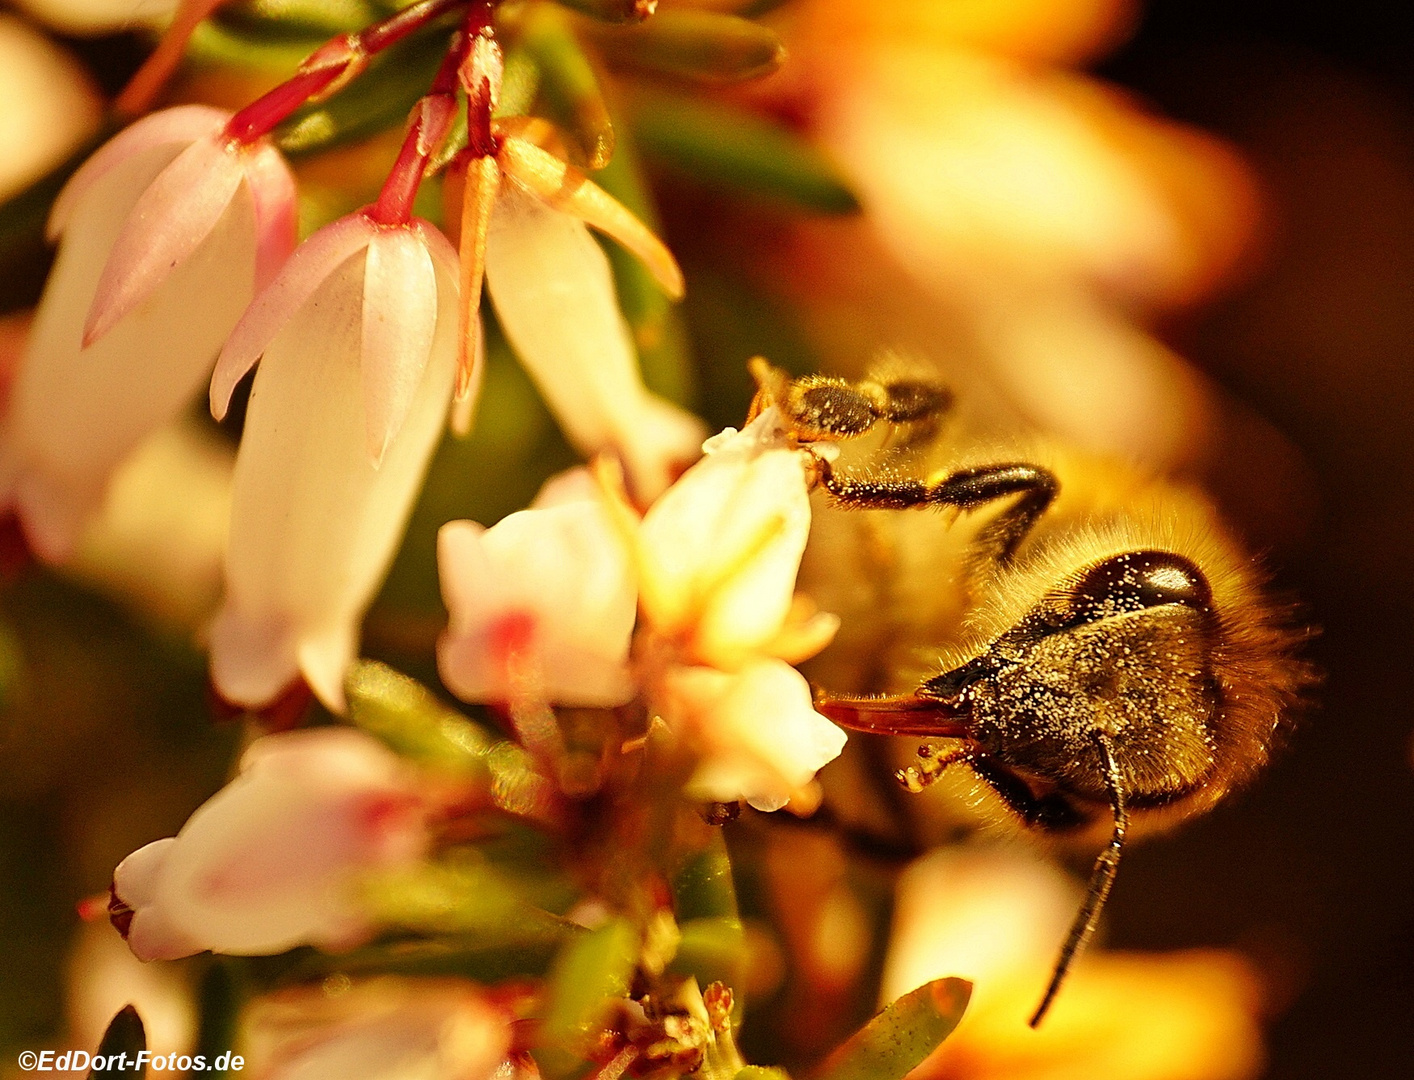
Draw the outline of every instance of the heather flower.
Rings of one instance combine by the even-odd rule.
[[[268,1080],[321,1080],[336,1076],[346,1080],[389,1080],[415,1077],[421,1080],[491,1080],[511,1046],[508,1019],[474,985],[459,980],[382,978],[360,982],[332,996],[321,988],[290,990],[255,1001],[245,1016],[243,1046],[248,1052],[247,1068]]]
[[[409,865],[421,859],[428,846],[427,820],[432,805],[417,774],[374,738],[350,729],[325,728],[268,736],[253,743],[242,759],[239,775],[194,813],[176,837],[157,841],[131,854],[115,869],[110,912],[139,959],[172,959],[205,950],[241,955],[274,954],[304,943],[337,949],[355,944],[374,931],[358,900],[360,873]]]
[[[672,666],[663,677],[660,705],[674,730],[690,744],[700,761],[683,789],[689,796],[709,801],[730,802],[744,799],[759,810],[777,811],[810,784],[818,770],[839,755],[846,740],[845,733],[813,709],[810,688],[803,677],[781,659],[760,659],[733,673],[702,666]]]
[[[731,670],[763,654],[794,662],[807,658],[828,644],[838,624],[833,616],[817,615],[800,618],[794,597],[795,578],[810,529],[809,454],[788,444],[774,410],[768,410],[741,432],[729,428],[703,445],[705,456],[653,505],[644,517],[636,539],[644,618],[658,635],[673,640],[686,660]]]
[[[668,486],[676,469],[693,459],[705,433],[699,420],[650,393],[642,383],[631,333],[620,311],[608,259],[581,219],[545,203],[517,184],[513,174],[498,200],[488,233],[486,264],[488,288],[503,329],[572,443],[587,456],[609,449],[621,454],[636,494],[648,501]]]
[[[255,301],[223,349],[210,390],[213,413],[224,416],[234,386],[259,358],[235,473],[224,604],[211,631],[212,676],[219,691],[232,702],[256,707],[270,701],[299,674],[332,709],[343,709],[343,675],[357,650],[358,624],[391,561],[446,415],[457,362],[457,257],[438,230],[420,219],[386,225],[364,210],[328,226],[299,248],[276,280]]]
[[[790,445],[775,409],[768,409],[742,431],[728,429],[706,443],[705,456],[651,507],[633,535],[640,582],[640,669],[651,708],[697,759],[686,790],[696,797],[726,802],[744,799],[761,810],[776,810],[795,798],[808,805],[807,789],[816,771],[841,752],[846,735],[812,708],[809,685],[788,663],[809,658],[829,643],[839,625],[835,616],[812,612],[793,590],[810,525],[808,454]]]
[[[201,106],[185,106],[144,117],[106,144],[74,176],[57,199],[50,217],[50,234],[63,240],[34,322],[0,435],[0,505],[13,505],[37,554],[51,562],[65,562],[115,469],[145,436],[174,417],[208,378],[213,358],[259,284],[272,274],[294,243],[294,195],[291,177],[273,146],[263,140],[239,145],[222,135],[230,114]]]
[[[613,706],[626,702],[635,694],[627,660],[636,611],[636,595],[632,564],[590,475],[581,468],[550,481],[530,509],[511,514],[489,529],[468,521],[452,522],[442,527],[438,539],[439,575],[451,621],[438,646],[439,669],[448,688],[465,701],[505,701],[532,690],[540,700],[566,705]]]
[[[619,309],[612,272],[606,256],[589,231],[589,225],[619,242],[643,262],[669,297],[683,294],[683,278],[671,253],[634,215],[581,173],[514,128],[498,125],[495,153],[473,160],[467,168],[462,226],[463,291],[475,320],[483,272],[500,324],[572,444],[587,456],[610,450],[623,458],[634,493],[644,502],[652,501],[695,454],[705,432],[699,420],[651,393],[643,386],[631,333]]]

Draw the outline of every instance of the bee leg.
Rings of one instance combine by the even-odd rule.
[[[822,459],[817,462],[819,481],[845,507],[860,509],[905,509],[933,506],[949,506],[966,512],[1013,495],[1016,500],[983,528],[977,537],[979,552],[1005,565],[1058,493],[1058,481],[1048,469],[1025,463],[1007,463],[957,471],[935,482],[891,475],[859,476],[836,472],[829,461]]]
[[[748,365],[759,388],[747,419],[752,419],[771,404],[781,409],[800,441],[846,440],[863,436],[881,422],[897,427],[902,435],[895,449],[912,447],[935,435],[942,415],[952,407],[952,394],[945,386],[922,379],[864,380],[855,383],[833,376],[806,376],[795,379],[758,357]]]
[[[1086,895],[1059,955],[1050,980],[1040,1004],[1029,1022],[1032,1028],[1037,1027],[1048,1011],[1075,958],[1083,949],[1095,930],[1099,916],[1113,885],[1128,824],[1124,790],[1111,741],[1106,735],[1096,732],[1095,736],[1104,761],[1105,777],[1114,817],[1112,836],[1107,846],[1100,853],[1093,867]]]
[[[935,438],[941,426],[942,419],[952,407],[953,395],[948,388],[939,383],[916,379],[896,379],[877,383],[880,391],[882,419],[894,426],[894,434],[888,445],[889,449],[898,452],[905,452],[927,444]]]
[[[939,756],[936,747],[932,744],[923,744],[917,750],[917,763],[895,773],[896,780],[912,793],[919,793],[938,779],[948,766],[961,762],[971,762],[974,752],[969,748],[958,749]]]

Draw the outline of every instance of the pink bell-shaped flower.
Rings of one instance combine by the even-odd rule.
[[[598,489],[586,470],[579,468],[550,481],[530,508],[508,516],[488,530],[468,520],[444,524],[438,536],[439,574],[451,622],[438,647],[439,669],[446,684],[462,701],[510,701],[520,693],[533,693],[543,701],[570,706],[620,706],[636,692],[628,668],[628,651],[636,614],[636,590],[630,554],[611,520]]]
[[[420,777],[381,743],[366,734],[347,728],[321,728],[264,737],[251,745],[242,759],[240,774],[194,813],[176,837],[153,842],[130,855],[115,870],[109,912],[139,959],[172,959],[206,950],[238,955],[274,954],[304,943],[340,949],[358,942],[374,930],[360,904],[356,886],[361,872],[406,866],[419,860],[427,850],[429,805]]]
[[[113,470],[145,436],[175,416],[206,380],[217,352],[257,288],[272,275],[294,245],[294,182],[274,146],[264,139],[242,144],[224,135],[229,113],[202,106],[183,106],[145,117],[108,142],[75,174],[54,204],[48,231],[62,241],[0,429],[0,506],[14,507],[36,552],[51,563],[67,560],[83,526],[100,501]]]
[[[359,622],[388,568],[443,424],[451,394],[458,352],[457,254],[439,231],[421,219],[386,225],[364,210],[325,227],[297,250],[275,281],[253,303],[223,349],[211,386],[212,411],[221,418],[239,381],[259,359],[235,470],[225,601],[211,632],[211,666],[216,689],[234,703],[259,707],[272,699],[299,674],[330,709],[343,710],[343,678],[356,652]]]

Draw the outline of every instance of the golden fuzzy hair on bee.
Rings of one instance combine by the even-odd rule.
[[[1112,511],[1077,522],[1059,506],[1057,518],[1044,524],[1011,565],[997,569],[986,581],[979,600],[964,621],[964,641],[942,666],[954,666],[1013,626],[1047,596],[1071,586],[1087,568],[1127,552],[1153,550],[1179,554],[1201,570],[1209,585],[1216,630],[1209,657],[1220,704],[1212,727],[1215,770],[1206,782],[1182,801],[1160,809],[1148,825],[1161,827],[1204,812],[1232,791],[1245,785],[1265,764],[1314,678],[1311,667],[1296,655],[1310,632],[1295,625],[1293,607],[1272,600],[1266,591],[1267,577],[1259,561],[1246,553],[1223,527],[1213,506],[1199,494],[1176,484],[1154,484],[1142,508]]]

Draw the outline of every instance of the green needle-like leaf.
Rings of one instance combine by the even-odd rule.
[[[781,39],[770,29],[746,19],[708,10],[665,10],[641,25],[625,30],[600,30],[593,37],[607,57],[619,63],[688,79],[724,84],[764,76],[779,67],[786,57]]]
[[[679,922],[684,924],[694,919],[721,917],[735,919],[739,914],[730,858],[721,831],[715,830],[706,848],[687,859],[674,876],[671,883],[675,913]]]
[[[536,769],[531,757],[520,745],[493,735],[442,703],[420,683],[376,661],[358,661],[351,670],[346,683],[352,723],[382,740],[397,752],[429,766],[455,773],[472,783],[487,786],[493,805],[512,814],[537,818],[546,813],[554,797],[550,784]]]
[[[644,155],[690,175],[705,184],[792,203],[815,213],[846,214],[858,212],[859,202],[836,167],[823,152],[801,138],[753,113],[728,105],[644,90],[637,96],[633,111],[634,134]]]
[[[346,681],[352,723],[374,735],[401,754],[427,764],[459,771],[484,772],[486,756],[499,741],[493,734],[470,721],[443,703],[419,682],[378,661],[360,660],[353,665]]]
[[[671,967],[677,973],[695,975],[700,984],[705,985],[719,981],[729,986],[740,986],[745,953],[745,939],[742,925],[739,919],[732,917],[709,917],[689,920],[681,924],[681,935]]]
[[[378,921],[430,934],[476,937],[488,945],[504,945],[518,942],[562,939],[573,932],[572,924],[526,901],[513,878],[472,857],[448,863],[424,864],[400,872],[371,876],[364,884],[363,894]]]
[[[541,1030],[543,1046],[537,1057],[543,1070],[552,1075],[566,1076],[581,1057],[586,1043],[599,1031],[614,1000],[625,997],[639,954],[639,935],[625,919],[614,919],[569,943],[557,958],[549,982],[549,1004]]]
[[[956,978],[946,978],[933,981],[895,1000],[836,1050],[816,1074],[816,1080],[899,1080],[915,1068],[951,1034],[964,1013],[972,988],[971,982]]]
[[[565,939],[583,931],[567,922],[553,930],[530,927],[520,939],[491,943],[479,936],[457,935],[437,938],[379,942],[335,956],[310,949],[254,967],[272,969],[260,972],[263,984],[272,987],[319,981],[333,974],[362,975],[390,974],[417,977],[458,976],[489,984],[512,978],[544,976]]]

